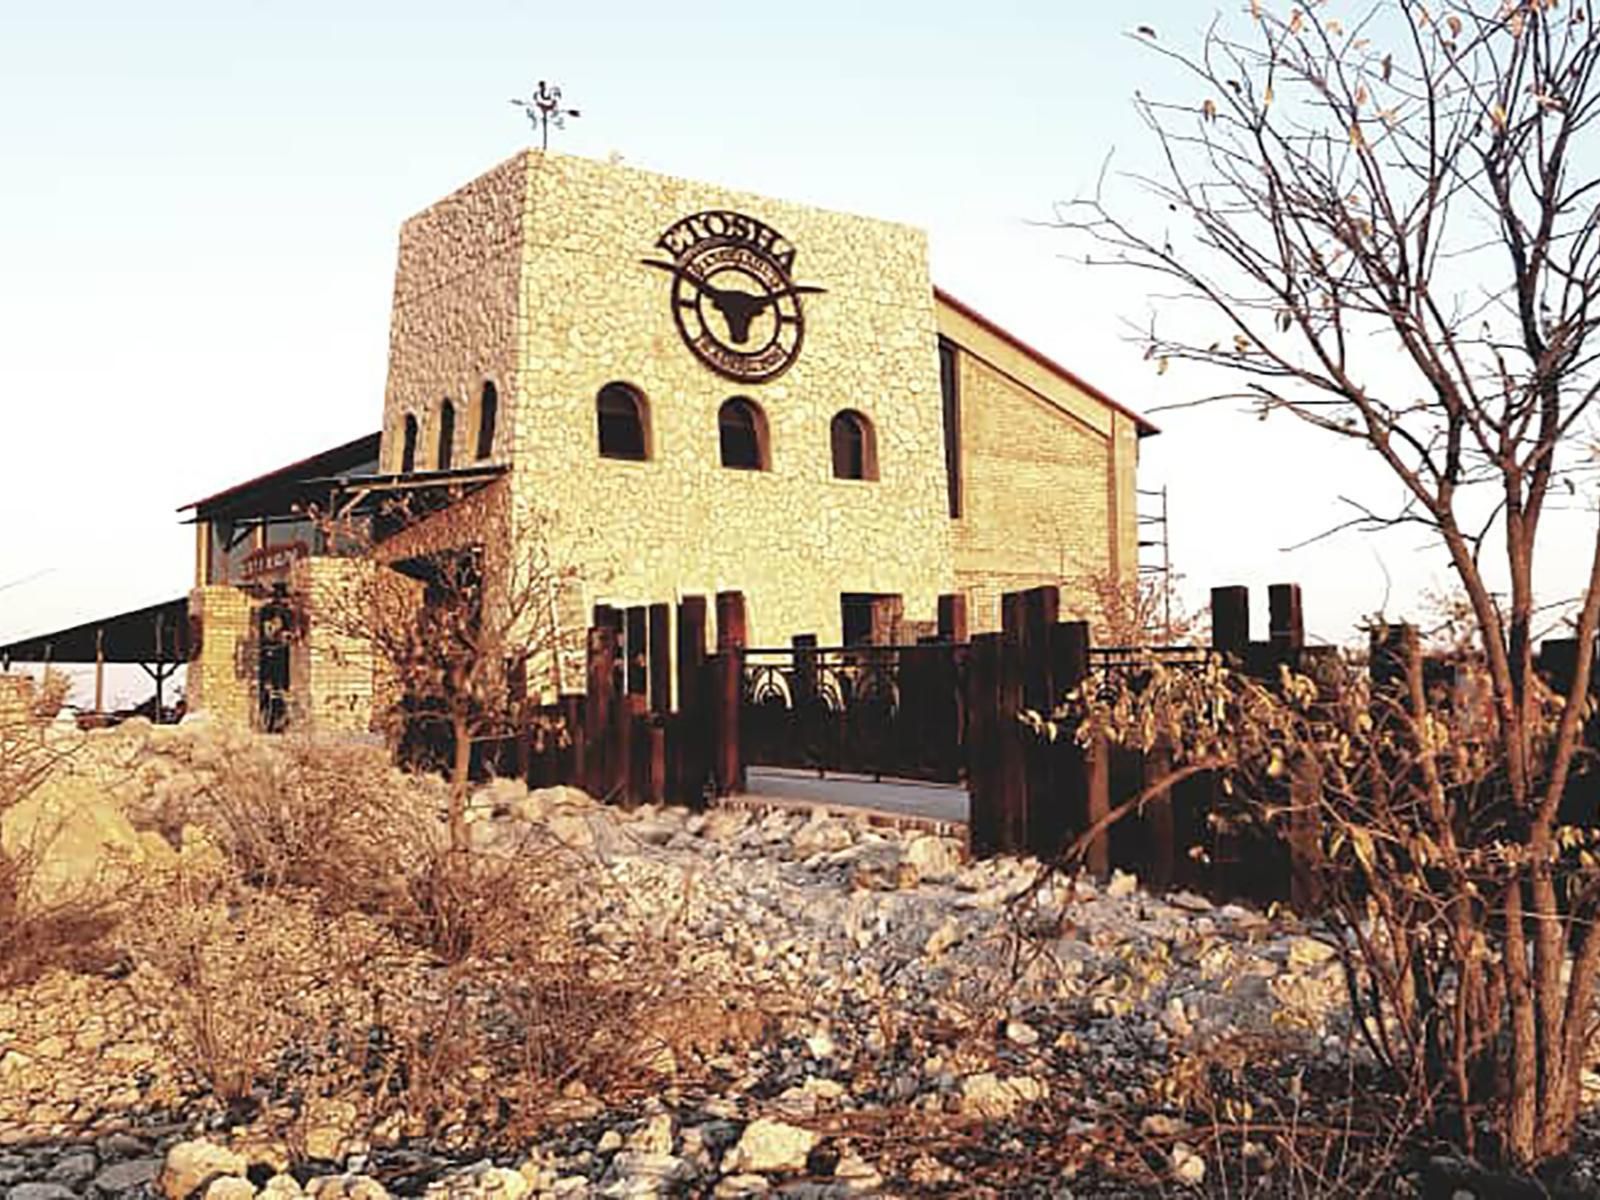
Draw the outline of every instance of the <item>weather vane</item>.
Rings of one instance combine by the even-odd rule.
[[[524,109],[532,125],[539,130],[541,138],[541,150],[548,150],[548,132],[552,125],[558,129],[564,129],[566,117],[576,118],[582,114],[576,108],[562,108],[562,94],[559,86],[552,86],[541,80],[530,99],[513,99],[509,102]]]

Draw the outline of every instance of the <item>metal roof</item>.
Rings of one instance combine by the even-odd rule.
[[[189,658],[189,629],[186,598],[180,598],[89,621],[61,630],[38,634],[0,646],[0,661],[34,663],[94,663],[102,650],[106,663],[184,662]]]

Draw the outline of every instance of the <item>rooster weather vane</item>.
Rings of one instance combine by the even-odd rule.
[[[531,123],[540,133],[542,151],[548,149],[548,133],[552,125],[558,129],[564,129],[566,117],[578,118],[581,114],[576,108],[562,108],[562,93],[560,87],[547,84],[545,80],[540,80],[535,91],[529,99],[511,99],[510,103],[523,109]]]
[[[826,289],[792,280],[796,249],[771,227],[742,213],[712,210],[681,219],[655,243],[671,260],[644,258],[640,263],[672,275],[672,313],[685,344],[704,364],[725,377],[748,383],[766,382],[785,372],[799,355],[804,333],[804,316],[800,296],[823,293]]]

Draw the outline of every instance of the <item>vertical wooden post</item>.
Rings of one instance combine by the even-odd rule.
[[[1242,662],[1248,653],[1249,641],[1249,589],[1242,586],[1214,587],[1211,592],[1212,628],[1212,648],[1222,653],[1235,657]]]
[[[797,634],[792,636],[791,643],[794,653],[794,673],[792,685],[792,700],[797,720],[802,720],[817,696],[818,678],[817,636],[813,634]]]
[[[1418,638],[1416,627],[1405,623],[1388,625],[1372,632],[1370,644],[1369,668],[1373,693],[1404,685],[1409,657],[1417,652]]]
[[[746,635],[746,611],[742,591],[719,592],[716,596],[718,653],[713,660],[712,670],[715,710],[713,761],[718,795],[728,795],[744,789],[744,774],[740,740],[740,718],[743,696],[743,651]]]
[[[998,711],[999,655],[1003,634],[978,634],[971,641],[965,691],[965,705],[968,716],[967,739],[967,764],[969,803],[969,838],[974,854],[985,856],[999,852],[999,834],[1002,800],[998,793],[998,733],[1001,719]]]
[[[969,627],[966,595],[962,593],[949,593],[938,596],[937,618],[938,640],[942,642],[957,643],[966,643],[969,639]]]
[[[612,760],[615,748],[614,727],[616,723],[614,681],[617,652],[616,633],[609,620],[599,620],[601,614],[597,611],[597,623],[588,630],[586,648],[586,690],[584,720],[585,741],[583,786],[592,796],[607,800],[612,790]]]
[[[705,596],[684,596],[678,602],[677,629],[678,710],[675,781],[676,800],[697,807],[703,803],[706,780],[710,771],[711,717],[706,676],[706,639],[708,610]]]
[[[1269,588],[1269,640],[1276,654],[1286,655],[1298,652],[1304,645],[1304,626],[1301,591],[1299,584],[1273,584]]]
[[[1052,855],[1060,853],[1072,835],[1086,828],[1088,787],[1087,761],[1083,750],[1072,736],[1066,736],[1050,746],[1055,794],[1050,804],[1032,815],[1039,827],[1036,836],[1037,843]],[[1050,660],[1055,689],[1059,698],[1082,682],[1088,671],[1090,632],[1087,621],[1057,622],[1049,630],[1046,652]]]
[[[1314,914],[1321,907],[1322,891],[1319,870],[1321,855],[1321,819],[1322,779],[1320,766],[1311,755],[1298,755],[1290,767],[1290,820],[1289,841],[1290,863],[1289,898],[1293,910],[1302,916]]]
[[[1002,852],[1018,853],[1027,849],[1027,766],[1024,739],[1033,737],[1018,720],[1023,698],[1023,666],[1019,639],[1002,635],[1000,642],[996,705],[996,713],[999,724],[995,739],[998,758],[996,766],[996,793],[999,799],[998,845]]]
[[[104,671],[105,665],[104,642],[104,633],[103,628],[97,628],[95,640],[96,650],[95,693],[94,710],[97,717],[104,715]]]
[[[162,670],[165,661],[164,646],[164,614],[158,611],[155,617],[155,656],[156,668],[154,672],[155,690],[154,724],[163,724],[163,692],[164,676]]]
[[[1147,881],[1153,888],[1166,889],[1174,885],[1178,867],[1172,792],[1169,787],[1151,797],[1146,803],[1143,815],[1148,857]],[[1144,754],[1142,764],[1142,787],[1150,788],[1172,773],[1172,748],[1163,742],[1159,742]]]
[[[731,648],[744,648],[747,644],[747,617],[744,594],[740,591],[724,591],[716,594],[716,644],[719,652]]]
[[[568,743],[557,768],[556,777],[552,782],[584,787],[585,782],[585,757],[586,753],[585,714],[586,697],[579,693],[562,693],[558,699],[558,709]]]
[[[663,602],[648,606],[648,665],[650,708],[653,714],[664,717],[671,709],[671,691],[672,685],[670,627],[670,606]]]
[[[1022,706],[1045,717],[1051,714],[1059,700],[1054,673],[1054,661],[1050,641],[1059,616],[1059,587],[1034,587],[1021,593],[1021,625],[1017,642],[1022,678]],[[1023,737],[1026,787],[1022,807],[1022,843],[1041,858],[1048,858],[1061,850],[1057,829],[1063,825],[1055,771],[1056,755],[1052,744],[1024,729],[1018,729]]]
[[[1087,754],[1087,770],[1086,819],[1089,827],[1105,819],[1111,811],[1110,792],[1110,747],[1103,735],[1095,739]],[[1110,872],[1110,830],[1106,829],[1093,838],[1089,845],[1085,859],[1086,868],[1097,878],[1105,878]]]
[[[648,656],[647,643],[647,630],[648,612],[645,606],[631,606],[626,611],[626,691],[629,696],[645,696],[646,690]]]
[[[1020,636],[1022,621],[1023,604],[1021,592],[1007,592],[1002,594],[1001,603],[1002,633],[1014,638]]]

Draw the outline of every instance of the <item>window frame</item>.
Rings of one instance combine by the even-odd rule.
[[[648,400],[641,389],[627,382],[615,380],[602,386],[595,395],[597,449],[600,457],[616,461],[646,462],[653,460],[653,443]],[[629,447],[607,449],[607,414],[605,410],[608,395],[614,397],[622,394],[630,401],[639,449],[637,453],[630,450],[635,438],[630,436]],[[613,439],[616,433],[616,423],[620,415],[614,410],[611,414]]]
[[[723,469],[763,472],[771,470],[770,444],[767,419],[764,410],[760,404],[748,396],[738,395],[727,398],[718,408],[718,429],[719,459]],[[730,429],[740,439],[749,436],[754,462],[730,462],[728,436]],[[748,419],[748,429],[728,421],[729,413],[743,413]]]
[[[879,478],[879,466],[877,456],[875,429],[869,416],[857,409],[848,408],[837,411],[830,421],[830,464],[833,479],[855,482],[876,482]],[[859,456],[859,473],[840,470],[841,430],[847,428],[852,430],[856,445],[845,450],[848,455],[853,449]]]

